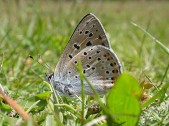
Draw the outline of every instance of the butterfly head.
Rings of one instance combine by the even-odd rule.
[[[47,82],[50,83],[52,78],[54,78],[54,73],[51,73],[47,75],[46,73],[46,77],[45,77]]]
[[[60,95],[64,95],[72,97],[70,96],[74,96],[74,92],[71,85],[69,84],[64,84],[58,81],[55,81],[54,78],[54,73],[50,73],[48,76],[46,73],[46,81],[51,84],[53,84],[54,89],[57,90]]]

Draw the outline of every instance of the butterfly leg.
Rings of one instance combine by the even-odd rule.
[[[73,89],[72,85],[68,84],[70,85],[66,85],[64,88],[65,95],[66,94],[69,96],[74,96],[75,95]]]

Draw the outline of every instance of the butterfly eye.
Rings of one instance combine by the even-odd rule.
[[[54,76],[54,73],[52,73],[48,76],[47,75],[47,80],[49,83]]]

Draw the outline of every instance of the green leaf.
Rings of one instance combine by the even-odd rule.
[[[9,105],[4,103],[1,101],[0,104],[0,110],[4,111],[5,113],[5,111],[9,112],[13,110],[12,109]]]
[[[32,106],[30,111],[33,113],[34,112],[40,111],[44,110],[48,103],[51,93],[52,92],[48,91],[46,92],[37,94],[33,97],[28,100],[32,101],[32,105],[33,103],[37,103],[36,104]],[[31,106],[29,106],[27,109],[29,108],[30,109],[29,107]]]
[[[110,92],[107,97],[107,106],[110,114],[114,121],[119,124],[123,124],[123,126],[132,126],[136,125],[139,119],[139,116],[141,112],[141,108],[140,105],[139,100],[141,96],[141,89],[137,80],[130,75],[126,74],[122,74],[118,79],[115,84],[115,85],[110,91]],[[108,124],[113,123],[108,120]]]
[[[50,98],[51,92],[49,91],[42,93],[36,95],[35,97],[40,100],[46,100]]]

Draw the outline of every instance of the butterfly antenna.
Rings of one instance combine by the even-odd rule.
[[[44,64],[39,61],[38,59],[34,59],[34,57],[30,55],[27,57],[30,58],[35,61],[42,66],[47,69],[51,72],[52,72],[51,68],[49,67],[50,66],[45,63]],[[39,58],[42,60],[41,56],[39,54]]]
[[[44,63],[47,69],[51,72],[53,71],[50,66],[46,63]],[[39,55],[39,60],[40,58],[43,62],[41,55]]]

